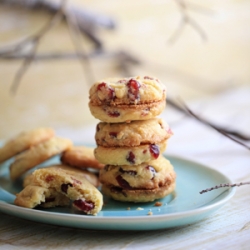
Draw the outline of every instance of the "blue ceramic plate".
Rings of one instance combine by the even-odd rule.
[[[29,209],[12,205],[15,198],[14,194],[22,190],[21,183],[12,184],[9,178],[9,174],[8,167],[11,161],[11,159],[0,166],[0,211],[11,215],[29,220],[56,225],[88,229],[111,230],[149,230],[167,228],[186,225],[200,221],[208,216],[227,202],[235,193],[235,188],[222,188],[202,194],[198,193],[202,190],[222,183],[231,183],[230,179],[217,171],[200,164],[173,156],[166,156],[171,162],[174,167],[177,174],[177,183],[175,192],[161,200],[162,206],[158,207],[154,206],[155,202],[147,203],[128,203],[116,202],[104,196],[105,205],[100,213],[96,216],[83,215],[71,208],[33,209]],[[44,165],[58,163],[60,159],[54,158],[48,161]],[[147,214],[152,211],[152,215]]]

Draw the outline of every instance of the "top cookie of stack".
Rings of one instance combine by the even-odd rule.
[[[144,77],[138,76],[131,78],[109,78],[95,83],[90,90],[90,97],[89,107],[91,112],[94,117],[104,122],[113,123],[129,122],[135,120],[147,120],[155,117],[161,113],[164,109],[166,104],[166,87],[156,78],[145,76]]]
[[[168,125],[161,119],[155,118],[165,109],[166,99],[166,90],[164,85],[156,78],[145,76],[139,76],[130,78],[111,78],[100,81],[94,84],[90,90],[90,98],[89,107],[91,112],[94,117],[102,121],[97,124],[95,138],[97,146],[94,152],[97,160],[106,165],[100,172],[99,175],[103,193],[118,201],[139,202],[149,202],[164,197],[172,192],[175,187],[175,180],[176,176],[173,167],[168,160],[160,155],[165,151],[167,144],[167,140],[171,137],[172,132]]]

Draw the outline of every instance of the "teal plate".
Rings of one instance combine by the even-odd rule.
[[[168,228],[187,225],[197,222],[207,217],[216,210],[226,203],[235,194],[235,188],[221,188],[202,194],[198,193],[202,190],[219,184],[228,183],[232,183],[230,179],[216,170],[194,162],[176,157],[170,156],[166,156],[171,162],[174,167],[177,174],[177,180],[175,192],[159,201],[163,204],[159,207],[154,206],[155,202],[145,203],[125,203],[114,201],[104,196],[104,201],[105,205],[102,210],[97,216],[83,215],[71,208],[29,209],[13,205],[15,194],[22,189],[21,182],[12,184],[9,178],[9,172],[8,167],[11,161],[11,159],[0,166],[0,211],[5,213],[11,215],[29,220],[56,225],[78,228],[105,230],[150,230]],[[41,166],[59,163],[59,157],[54,157]]]

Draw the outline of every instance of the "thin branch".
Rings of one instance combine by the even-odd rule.
[[[96,31],[98,27],[109,29],[114,29],[116,26],[114,20],[108,16],[98,13],[93,12],[84,8],[80,8],[71,4],[69,4],[67,11],[70,15],[74,15],[76,17],[81,33],[88,37],[94,45],[96,49],[102,49],[103,45],[102,40],[98,36],[95,31]],[[60,2],[56,1],[46,0],[0,0],[0,4],[10,5],[11,7],[16,6],[33,10],[45,10],[53,15],[58,12],[61,7]],[[63,18],[66,18],[66,13],[63,12]]]
[[[207,39],[206,33],[196,20],[189,15],[188,10],[188,6],[184,0],[175,0],[175,2],[178,6],[181,14],[181,19],[179,24],[177,28],[170,38],[168,39],[168,43],[171,44],[175,43],[177,40],[181,35],[186,25],[190,25],[200,36],[203,41],[206,41]]]
[[[36,53],[38,46],[38,41],[33,47],[28,57],[25,58],[21,66],[16,73],[14,77],[13,83],[12,84],[10,88],[10,92],[13,94],[15,94],[23,76],[26,72],[30,66],[30,65],[32,62]]]
[[[36,33],[28,37],[27,37],[18,44],[14,46],[8,50],[3,54],[8,54],[16,52],[21,49],[28,44],[31,44],[31,48],[27,57],[25,58],[23,63],[17,72],[14,77],[13,83],[11,85],[10,89],[11,93],[15,94],[23,76],[29,67],[35,55],[38,48],[39,43],[43,36],[51,29],[61,20],[63,16],[62,16],[64,5],[65,7],[66,0],[61,0],[61,4],[60,7],[53,17]]]
[[[174,101],[170,98],[168,96],[167,103],[168,103],[175,108],[184,113],[193,117],[197,120],[206,125],[214,129],[218,132],[225,136],[231,140],[235,142],[249,150],[250,150],[250,147],[237,139],[230,135],[230,131],[231,133],[232,131],[234,136],[238,135],[238,137],[247,139],[248,137],[237,132],[228,130],[225,129],[217,126],[208,121],[203,118],[200,117],[196,114],[181,100],[182,106],[179,105]]]
[[[90,83],[94,82],[94,77],[92,68],[90,63],[90,59],[87,54],[84,50],[82,45],[81,42],[80,35],[81,37],[81,32],[79,28],[79,25],[75,16],[66,11],[65,14],[66,20],[72,41],[75,48],[75,51],[78,59],[82,66],[83,71],[87,79],[87,82]]]
[[[199,192],[201,194],[214,190],[219,188],[228,187],[233,187],[237,186],[238,187],[244,185],[249,185],[250,183],[250,182],[242,182],[233,184],[226,183],[228,184],[222,184],[214,186],[215,187],[208,188]]]

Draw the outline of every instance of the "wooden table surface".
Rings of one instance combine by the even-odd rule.
[[[117,29],[113,31],[99,30],[107,51],[114,51],[125,49],[140,59],[143,63],[131,69],[133,75],[156,75],[167,85],[169,96],[182,98],[199,114],[220,125],[239,130],[249,135],[250,119],[249,113],[250,105],[250,56],[250,32],[249,28],[250,14],[250,1],[203,1],[191,1],[189,12],[204,30],[208,38],[205,43],[190,25],[186,26],[181,36],[174,45],[170,45],[166,42],[179,25],[180,13],[174,1],[152,1],[148,0],[130,1],[109,1],[102,2],[95,0],[83,1],[78,0],[72,3],[115,18],[117,22]],[[198,223],[184,227],[152,231],[96,231],[53,226],[26,220],[0,213],[0,249],[181,249],[249,249],[250,241],[250,204],[249,185],[238,187],[235,196],[223,207],[204,220]],[[9,94],[9,89],[15,73],[20,65],[20,61],[0,59],[0,139],[4,140],[13,136],[23,130],[43,126],[52,126],[59,135],[68,137],[75,141],[94,144],[94,129],[97,122],[90,114],[88,107],[88,84],[78,61],[57,60],[33,63],[25,75],[15,96]],[[169,143],[167,153],[190,159],[217,169],[237,182],[250,181],[250,155],[249,151],[212,130],[168,107],[162,116],[172,127],[174,134]],[[42,13],[33,13],[0,5],[0,47],[33,32],[44,23],[48,16]],[[62,24],[53,29],[42,41],[39,48],[39,53],[54,51],[74,51],[66,26]],[[91,60],[95,79],[119,75],[114,60],[109,58],[97,58]]]

